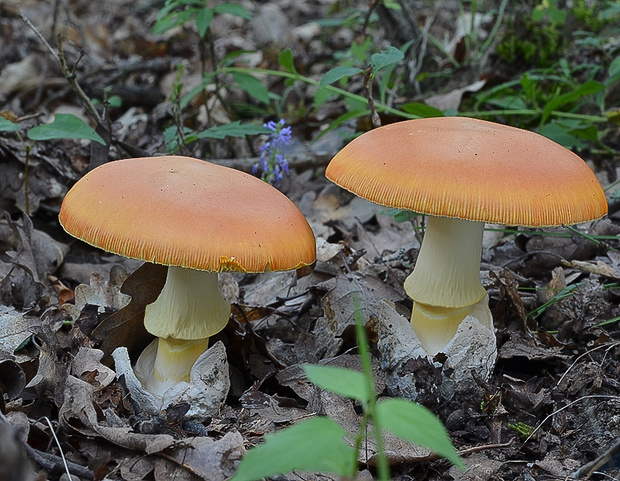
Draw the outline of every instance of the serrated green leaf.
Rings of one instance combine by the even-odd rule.
[[[214,9],[210,8],[203,8],[198,11],[196,18],[196,26],[200,37],[203,38],[205,35],[213,19],[214,15]]]
[[[377,418],[382,428],[411,443],[428,448],[435,453],[444,457],[460,468],[464,468],[464,464],[453,446],[444,426],[432,412],[420,405],[404,399],[391,398],[378,403],[376,407]]]
[[[0,117],[0,131],[18,131],[20,127],[16,124],[5,118],[1,116]]]
[[[388,46],[387,48],[380,52],[376,53],[371,56],[371,63],[375,70],[380,70],[384,68],[397,63],[403,59],[404,55],[402,51],[397,48],[392,46]]]
[[[260,102],[267,104],[269,103],[269,92],[262,82],[253,76],[248,74],[236,72],[232,74],[234,80],[241,89]]]
[[[39,141],[58,139],[88,139],[99,143],[105,145],[104,140],[89,126],[81,119],[71,114],[64,114],[58,113],[50,124],[44,124],[31,128],[28,133],[28,137],[32,140]]]
[[[342,396],[357,400],[366,404],[370,398],[370,394],[368,390],[368,384],[363,373],[348,369],[337,367],[314,365],[307,364],[303,366],[305,372],[309,380],[316,385],[326,390]]]
[[[236,3],[228,2],[227,2],[216,5],[214,8],[216,13],[220,14],[224,13],[243,18],[247,20],[252,19],[252,13],[247,9],[240,4]]]
[[[341,67],[336,67],[330,70],[324,74],[319,83],[319,87],[324,87],[333,83],[341,79],[342,78],[354,75],[363,72],[363,70],[359,68],[353,67],[349,67],[339,66]]]
[[[344,477],[351,476],[356,468],[355,455],[354,449],[345,442],[343,438],[347,433],[339,424],[328,418],[318,417],[303,421],[296,425],[278,432],[265,435],[263,444],[248,451],[235,474],[229,481],[252,481],[293,471],[318,472],[324,472],[333,473]]]
[[[293,55],[290,49],[286,49],[280,53],[279,58],[279,62],[282,67],[288,72],[294,74],[298,74],[295,67]]]
[[[239,120],[228,124],[216,126],[210,128],[206,130],[194,133],[193,136],[197,139],[209,138],[218,139],[223,139],[227,137],[243,137],[247,135],[252,135],[267,134],[271,132],[269,129],[261,125],[249,124],[241,124]]]
[[[122,106],[122,98],[117,95],[113,95],[107,98],[107,102],[110,107],[113,107],[117,108]]]
[[[325,88],[318,88],[315,92],[313,98],[313,104],[315,109],[317,109],[326,102],[332,97],[334,96],[334,93]]]

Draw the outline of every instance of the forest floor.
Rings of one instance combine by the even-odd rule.
[[[282,70],[278,55],[290,48],[297,72],[316,81],[335,65],[356,60],[349,47],[370,38],[369,52],[379,51],[398,39],[386,26],[386,12],[375,11],[363,31],[367,2],[326,0],[242,2],[252,13],[252,20],[217,12],[207,34],[214,42],[202,44],[192,21],[157,34],[152,31],[163,2],[18,0],[0,3],[0,112],[7,120],[18,121],[19,130],[0,133],[0,280],[0,480],[67,479],[65,460],[74,479],[150,479],[225,480],[233,474],[245,450],[260,443],[263,436],[316,414],[329,416],[354,433],[362,420],[359,405],[309,384],[300,365],[314,363],[359,369],[354,328],[355,295],[361,296],[380,397],[392,396],[374,321],[385,298],[406,318],[412,306],[401,285],[418,257],[420,218],[401,222],[389,210],[362,200],[330,183],[324,176],[325,165],[354,134],[372,128],[367,114],[339,122],[353,102],[337,95],[322,103],[317,101],[315,85],[266,74],[267,69]],[[449,383],[439,369],[414,358],[400,367],[422,403],[440,418],[466,465],[464,472],[424,450],[388,436],[385,444],[394,480],[507,480],[620,479],[618,444],[620,437],[620,225],[614,194],[619,127],[611,122],[595,125],[606,148],[584,136],[569,139],[606,188],[610,204],[608,217],[569,229],[490,229],[485,233],[481,275],[489,296],[497,338],[497,361],[490,377],[461,390]],[[145,303],[159,292],[164,269],[104,253],[65,234],[57,220],[61,202],[68,189],[93,167],[113,159],[168,154],[165,130],[180,120],[194,132],[236,120],[261,124],[281,117],[292,127],[294,141],[284,152],[292,171],[278,187],[303,211],[317,238],[317,264],[311,273],[221,274],[221,289],[234,306],[228,327],[214,338],[225,344],[231,386],[224,404],[199,422],[186,418],[188,405],[180,403],[155,415],[130,396],[124,381],[116,378],[111,353],[123,341],[133,359],[152,338],[140,326]],[[414,1],[399,3],[416,7],[415,18],[434,36],[400,64],[397,78],[374,100],[397,106],[416,100],[445,112],[471,110],[475,95],[522,76],[527,65],[501,63],[496,45],[525,7],[517,4],[503,12],[506,21],[496,22],[498,8],[506,2],[479,2],[487,9],[465,19],[470,3]],[[265,136],[206,138],[183,146],[178,152],[250,172]],[[272,96],[264,103],[254,87],[238,88],[244,79],[223,74],[217,96],[211,84],[180,109],[172,94],[178,86],[184,95],[200,84],[214,54],[219,59],[243,50],[243,65],[265,70],[256,75]],[[105,145],[65,137],[31,142],[27,131],[61,112],[84,119],[109,141]],[[98,127],[51,54],[24,18],[57,50],[59,39],[72,74],[89,98],[112,97]],[[597,45],[565,50],[568,62],[604,62],[618,53],[620,35],[616,30]],[[360,480],[375,476],[376,447],[369,441],[360,451]],[[273,480],[338,480],[329,474],[292,473]],[[607,110],[620,108],[617,80],[606,92]],[[358,75],[341,88],[365,97],[364,82]],[[578,95],[571,98],[573,113],[593,114],[591,106],[580,112]],[[383,124],[402,119],[378,107]],[[463,33],[462,25],[474,25],[474,32]],[[488,120],[506,121],[500,114]]]

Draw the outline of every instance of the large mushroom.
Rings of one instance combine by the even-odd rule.
[[[144,352],[157,352],[153,366],[140,380],[147,390],[159,394],[181,381],[188,381],[191,366],[206,349],[210,338],[227,326],[231,307],[218,288],[218,271],[260,272],[297,269],[315,262],[315,237],[305,218],[288,198],[270,185],[246,173],[193,158],[177,156],[163,156],[113,161],[94,169],[74,185],[64,198],[59,218],[64,229],[70,234],[98,248],[126,257],[169,266],[165,285],[156,301],[146,307],[144,322],[146,330],[158,338]]]
[[[326,170],[327,178],[360,197],[381,205],[414,211],[429,215],[423,241],[414,270],[405,281],[404,288],[414,302],[411,321],[414,330],[426,352],[432,356],[443,350],[454,337],[462,320],[470,315],[492,331],[492,320],[486,293],[479,276],[483,230],[485,223],[535,227],[575,224],[599,218],[607,213],[606,197],[595,175],[583,160],[562,146],[536,133],[491,122],[461,117],[442,117],[399,122],[367,132],[346,145],[331,161]]]

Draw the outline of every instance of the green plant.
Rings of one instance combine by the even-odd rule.
[[[609,151],[602,141],[605,130],[596,127],[607,123],[605,100],[605,93],[620,76],[620,62],[615,61],[609,66],[605,81],[594,80],[603,73],[598,65],[586,65],[570,66],[566,60],[560,60],[557,65],[546,69],[533,69],[526,72],[518,79],[509,81],[474,95],[473,112],[467,112],[463,115],[486,117],[500,115],[509,119],[510,123],[526,129],[533,129],[568,148],[583,148],[590,143]],[[575,80],[580,77],[586,77],[585,81]]]
[[[3,116],[0,116],[0,131],[10,132],[14,132],[24,147],[25,155],[24,182],[25,209],[27,215],[30,215],[29,192],[28,186],[29,166],[30,155],[35,142],[40,141],[63,139],[85,139],[95,141],[105,146],[104,140],[87,124],[79,118],[71,114],[65,114],[59,113],[54,116],[53,121],[47,124],[43,124],[30,128],[27,133],[27,138],[33,142],[28,143],[24,137],[20,134],[20,129],[19,124]]]
[[[174,123],[164,130],[164,140],[169,152],[175,153],[188,144],[203,139],[222,139],[226,137],[240,137],[268,133],[267,129],[262,126],[235,121],[224,125],[215,125],[200,131],[195,131],[185,126],[181,114],[183,110],[193,98],[204,90],[209,82],[215,82],[215,96],[219,95],[221,82],[217,74],[207,74],[207,56],[211,57],[210,65],[217,65],[218,61],[215,54],[214,40],[210,27],[215,15],[227,14],[246,19],[252,19],[252,13],[239,3],[225,2],[210,7],[205,0],[167,0],[158,14],[153,29],[153,33],[162,33],[189,23],[193,23],[200,39],[199,43],[202,71],[209,80],[187,94],[182,91],[181,79],[184,73],[183,65],[179,65],[176,79],[171,94],[171,100],[174,106]],[[262,102],[269,102],[269,94],[263,84],[252,76],[245,74],[237,74],[234,79],[237,85],[253,97]]]
[[[357,434],[349,433],[333,420],[325,417],[312,418],[276,433],[266,435],[264,444],[249,450],[231,481],[249,481],[293,471],[328,472],[352,479],[357,471],[358,454],[368,430],[375,440],[378,451],[377,469],[379,481],[390,481],[389,466],[384,450],[382,430],[386,430],[406,441],[426,447],[463,469],[464,465],[451,443],[445,429],[439,420],[427,409],[410,401],[392,398],[377,402],[368,342],[358,301],[356,302],[355,317],[355,327],[362,372],[342,368],[312,365],[303,366],[308,379],[319,387],[359,402],[363,409],[363,417]],[[354,440],[353,446],[346,442],[345,437]]]

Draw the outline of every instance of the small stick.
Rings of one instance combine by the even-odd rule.
[[[364,87],[365,89],[369,107],[371,112],[371,119],[373,127],[376,128],[381,126],[381,121],[375,107],[372,92],[373,67],[371,64],[366,70],[364,81]]]
[[[82,101],[85,107],[92,117],[96,120],[98,124],[102,123],[101,117],[88,97],[84,92],[77,81],[75,73],[76,64],[73,70],[70,70],[66,62],[60,36],[57,37],[58,47],[58,52],[54,49],[44,37],[20,9],[18,12],[21,19],[35,34],[47,49],[60,67],[63,75],[69,83],[74,91]]]

